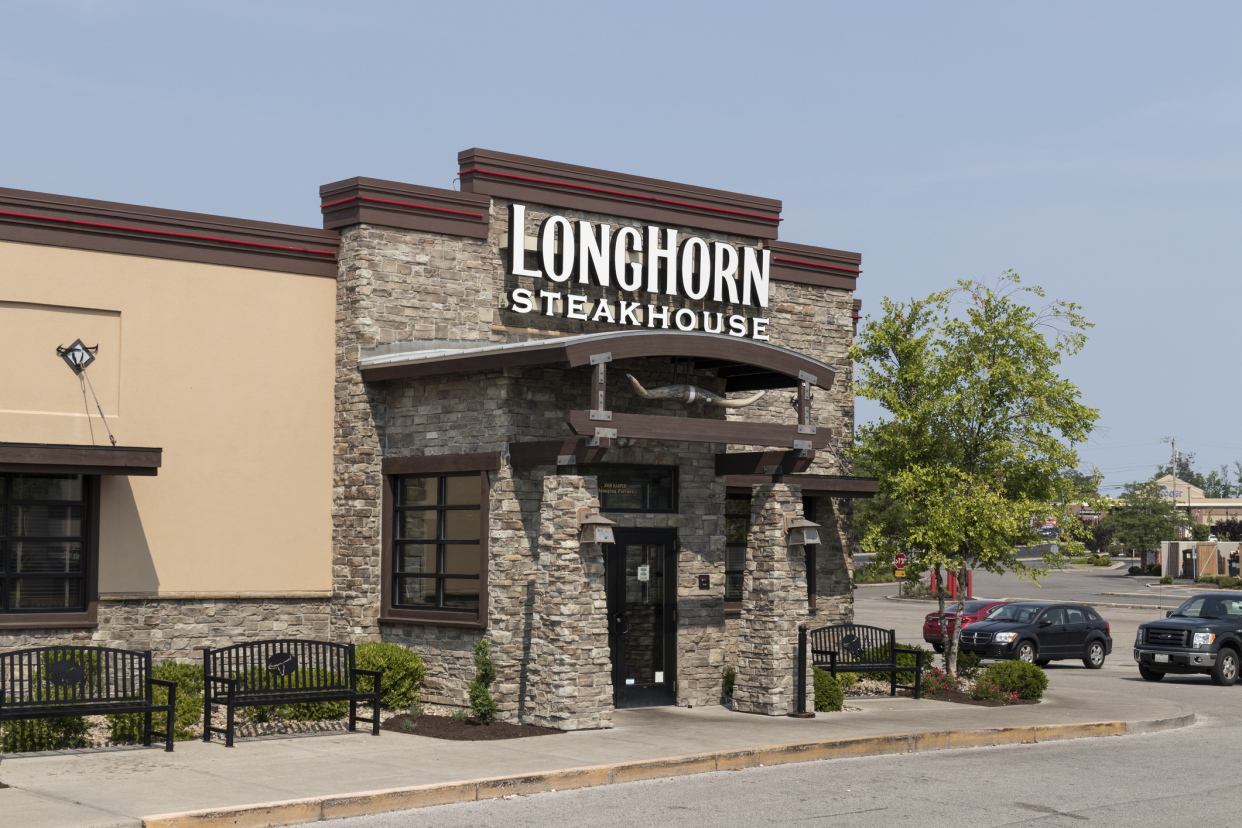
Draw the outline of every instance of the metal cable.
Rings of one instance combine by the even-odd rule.
[[[108,436],[112,446],[115,447],[117,443],[116,439],[112,434],[106,422],[102,408],[95,393],[91,382],[84,367],[81,373],[86,379],[87,385],[90,386],[91,393],[94,398],[102,421],[108,434]],[[92,430],[92,439],[93,437],[93,428]]]

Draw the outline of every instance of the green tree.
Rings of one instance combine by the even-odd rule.
[[[1111,531],[1116,542],[1131,549],[1141,551],[1158,549],[1160,542],[1177,540],[1179,526],[1187,525],[1188,517],[1175,506],[1171,499],[1162,495],[1160,485],[1153,481],[1127,484],[1120,499],[1121,505],[1112,509],[1103,519],[1102,526]]]
[[[1096,473],[1086,482],[1075,477],[1079,461],[1073,445],[1087,439],[1099,412],[1080,403],[1080,390],[1056,373],[1063,357],[1080,351],[1089,325],[1073,303],[1052,302],[1035,309],[1022,300],[1045,297],[1041,288],[1021,286],[1018,275],[1009,270],[993,285],[959,280],[957,287],[903,304],[884,299],[882,317],[866,323],[851,353],[857,365],[856,394],[881,403],[893,419],[859,426],[852,451],[858,467],[880,478],[879,501],[856,517],[863,548],[887,559],[900,548],[914,550],[920,563],[941,577],[954,576],[959,586],[958,617],[964,612],[966,575],[971,568],[1037,577],[1061,559],[1047,547],[1041,565],[1029,566],[1017,558],[1016,546],[1040,542],[1033,527],[1054,518],[1062,529],[1062,544],[1071,552],[1083,548],[1077,538],[1087,532],[1070,510],[1075,501],[1098,504]],[[955,677],[959,634],[946,635],[944,590],[938,594],[946,671]]]

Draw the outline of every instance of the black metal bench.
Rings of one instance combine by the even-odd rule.
[[[167,752],[174,751],[176,682],[152,678],[152,651],[134,651],[87,646],[54,646],[13,651],[0,654],[0,721],[9,721],[111,714],[143,714],[143,746],[151,746],[153,736],[163,738]],[[157,684],[168,689],[168,704],[154,705],[153,689]],[[153,713],[166,713],[165,731],[153,731],[152,718]]]
[[[824,627],[810,631],[812,662],[815,666],[828,669],[835,679],[838,671],[857,673],[889,673],[891,685],[890,695],[895,696],[898,688],[913,690],[915,699],[920,697],[923,652],[916,650],[896,647],[895,631],[861,625],[848,624]],[[897,684],[898,673],[914,670],[915,678],[913,685]],[[902,653],[916,655],[914,667],[898,665],[897,656]]]
[[[356,669],[354,645],[302,640],[270,640],[239,644],[224,648],[204,650],[204,718],[203,741],[210,742],[213,733],[224,733],[227,748],[234,745],[235,708],[318,702],[349,701],[349,731],[356,731],[357,721],[371,723],[373,735],[379,735],[382,672]],[[211,726],[212,704],[226,707],[226,727]],[[371,676],[374,680],[373,692],[361,692],[358,688],[358,676]],[[366,718],[358,715],[357,706],[360,701],[371,703],[372,717]],[[217,684],[224,688],[223,694],[216,691]]]

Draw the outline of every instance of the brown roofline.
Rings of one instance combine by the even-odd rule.
[[[11,189],[0,187],[0,241],[6,241],[291,273],[336,278],[339,235],[334,231]]]

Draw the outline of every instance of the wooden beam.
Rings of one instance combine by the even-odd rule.
[[[715,474],[719,476],[743,474],[765,474],[765,467],[780,466],[786,475],[804,471],[809,467],[815,456],[814,451],[790,450],[784,451],[722,453],[715,455]]]
[[[156,476],[162,464],[162,448],[118,447],[41,444],[0,443],[0,471],[42,473]]]
[[[579,439],[515,442],[509,444],[511,466],[516,467],[554,466],[560,465],[559,460],[564,457],[574,457],[574,464],[586,464],[603,462],[607,453],[609,440],[601,439],[601,445],[596,447],[588,446],[586,439]]]
[[[501,456],[499,452],[456,454],[403,457],[390,457],[382,459],[382,473],[387,474],[445,474],[458,472],[493,471],[501,468]]]
[[[728,443],[726,444],[793,447],[795,440],[809,440],[815,449],[827,447],[832,430],[820,427],[814,435],[799,435],[796,425],[745,422],[697,418],[613,413],[610,423],[590,419],[589,411],[575,410],[567,412],[566,422],[576,434],[594,436],[596,427],[615,429],[618,436],[677,441]]]
[[[818,475],[786,475],[783,483],[800,485],[804,493],[812,493],[820,495],[849,498],[871,497],[878,493],[879,483],[878,479],[846,476]],[[726,487],[748,489],[753,486],[772,483],[771,475],[727,475],[725,479]]]

